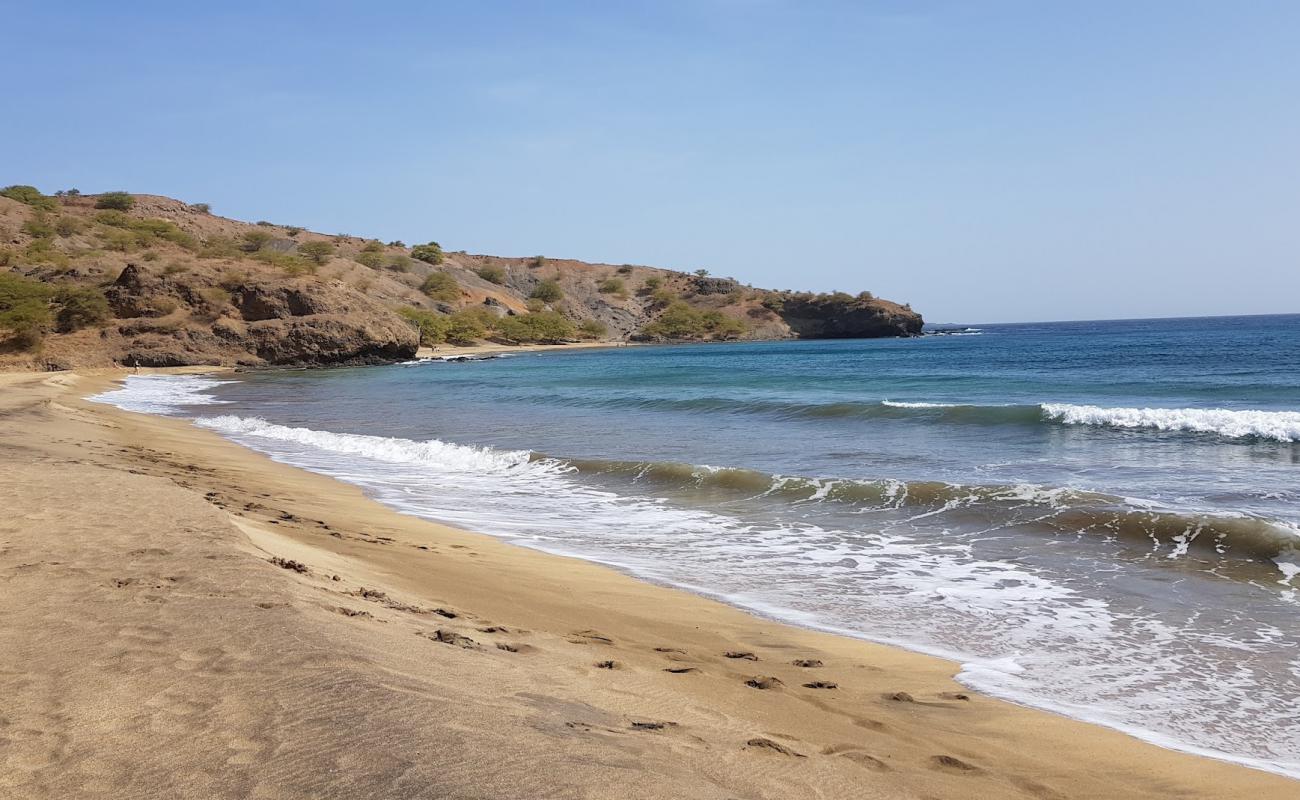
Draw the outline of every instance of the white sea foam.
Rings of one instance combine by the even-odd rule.
[[[941,403],[897,401],[883,400],[881,404],[888,407],[917,409],[934,408],[943,408],[956,407],[956,404]]]
[[[1178,409],[1107,407],[1066,404],[1041,404],[1045,418],[1068,424],[1090,425],[1120,428],[1147,428],[1165,431],[1181,431],[1217,434],[1229,438],[1255,437],[1285,442],[1300,441],[1300,411],[1239,410],[1182,408]]]
[[[114,405],[125,410],[143,413],[174,414],[190,406],[214,405],[226,402],[211,396],[208,392],[217,387],[230,382],[199,375],[132,375],[125,378],[121,387],[87,398],[93,401]]]

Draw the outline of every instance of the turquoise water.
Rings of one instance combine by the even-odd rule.
[[[353,481],[389,505],[540,548],[595,559],[656,581],[685,587],[779,618],[949,656],[962,662],[962,681],[990,693],[1116,727],[1159,743],[1300,776],[1300,596],[1300,315],[1264,317],[989,326],[963,335],[901,340],[724,344],[526,355],[467,363],[425,362],[371,369],[253,374],[227,383],[202,379],[136,379],[110,400],[140,410],[183,414],[278,459]]]

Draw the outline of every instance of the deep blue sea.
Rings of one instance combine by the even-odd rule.
[[[531,354],[464,363],[429,361],[367,369],[254,373],[216,378],[139,377],[105,399],[133,410],[183,415],[280,460],[352,481],[389,506],[531,546],[599,561],[655,581],[687,588],[776,618],[948,656],[963,664],[959,680],[989,693],[1119,728],[1157,743],[1300,776],[1300,315],[1003,325],[919,338],[640,347]]]

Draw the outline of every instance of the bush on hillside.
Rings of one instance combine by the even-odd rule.
[[[99,195],[95,203],[95,208],[100,209],[124,211],[128,211],[132,209],[135,203],[135,199],[128,193],[124,191],[113,191]]]
[[[440,245],[436,242],[430,242],[413,247],[411,251],[411,257],[416,259],[433,265],[437,265],[442,263],[444,259],[444,254]]]
[[[626,297],[626,288],[623,280],[615,277],[607,279],[598,284],[598,291],[603,294],[611,294]]]
[[[642,328],[643,333],[651,336],[671,339],[734,338],[748,331],[748,325],[741,319],[726,315],[716,310],[698,310],[680,300],[673,300],[655,321]]]
[[[328,241],[322,240],[316,240],[303,243],[297,246],[297,250],[299,254],[317,265],[327,263],[329,259],[335,252],[335,245]]]
[[[550,279],[542,281],[535,286],[529,296],[532,299],[540,300],[544,303],[553,303],[562,299],[564,295],[557,281]]]
[[[54,291],[45,284],[8,273],[0,273],[0,336],[12,345],[22,349],[30,349],[39,344],[44,333],[51,321],[50,300]]]
[[[211,210],[210,204],[206,203],[196,203],[191,205],[191,208],[200,213],[205,214],[210,214]]]
[[[578,333],[585,338],[598,339],[602,338],[608,334],[608,328],[606,324],[596,319],[585,319],[578,326]]]
[[[506,276],[505,272],[501,267],[495,266],[484,266],[476,270],[476,274],[482,279],[494,284],[500,285],[504,283]]]
[[[423,293],[432,299],[448,303],[456,302],[460,297],[460,287],[456,280],[450,275],[444,272],[436,271],[429,274],[422,283],[420,288]]]
[[[244,233],[242,237],[242,249],[246,252],[257,252],[269,245],[273,238],[272,233],[261,230],[252,230]]]
[[[408,256],[404,254],[396,254],[388,258],[387,263],[387,268],[393,271],[398,272],[405,273],[410,271],[414,261]]]
[[[25,204],[41,211],[56,211],[59,206],[58,201],[53,197],[44,195],[32,185],[10,185],[0,190],[0,195]]]
[[[386,261],[382,252],[377,252],[364,249],[357,254],[354,260],[366,267],[373,269],[379,269],[383,267]]]
[[[508,317],[501,319],[498,328],[500,335],[507,340],[518,343],[559,343],[573,338],[576,332],[572,322],[557,312],[549,311],[542,311],[525,315]]]
[[[55,317],[58,332],[69,332],[92,326],[102,325],[110,318],[111,314],[108,302],[102,291],[96,288],[68,284],[58,288],[54,296],[54,300],[58,307]]]

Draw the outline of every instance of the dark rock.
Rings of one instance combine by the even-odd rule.
[[[920,336],[924,319],[908,308],[887,301],[862,299],[846,295],[819,295],[815,296],[787,295],[782,298],[780,315],[795,335],[801,338],[867,338]]]

